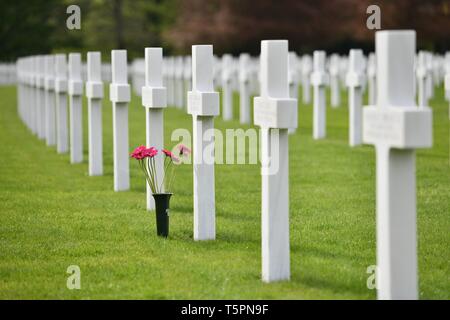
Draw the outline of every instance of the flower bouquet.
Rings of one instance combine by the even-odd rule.
[[[177,150],[177,155],[166,149],[162,149],[160,154],[155,147],[146,147],[141,145],[135,149],[131,155],[131,157],[137,160],[145,176],[147,183],[151,190],[155,203],[156,216],[157,234],[158,236],[167,237],[169,232],[169,203],[172,193],[170,192],[172,183],[174,176],[174,164],[178,164],[181,160],[181,158],[189,155],[190,149],[183,145],[178,145]],[[164,157],[163,162],[157,165],[158,157]],[[162,164],[163,167],[163,171],[157,169],[158,165]]]

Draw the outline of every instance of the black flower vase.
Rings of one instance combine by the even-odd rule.
[[[157,235],[168,238],[169,228],[169,207],[170,199],[173,193],[161,193],[157,194],[153,194],[153,196],[155,203],[156,219]]]

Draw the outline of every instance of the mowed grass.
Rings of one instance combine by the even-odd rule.
[[[178,166],[171,207],[170,237],[166,240],[156,237],[154,213],[145,210],[145,185],[137,164],[131,160],[131,191],[117,193],[113,191],[112,114],[110,103],[105,100],[103,112],[104,154],[105,175],[101,177],[89,177],[87,173],[87,112],[84,100],[84,132],[85,162],[71,166],[68,155],[58,155],[55,150],[33,136],[16,115],[16,87],[0,87],[0,298],[5,299],[343,299],[375,299],[376,293],[366,287],[368,266],[375,264],[375,156],[373,146],[348,147],[348,115],[346,95],[342,96],[342,107],[335,109],[327,107],[327,138],[321,141],[312,140],[312,106],[299,104],[299,128],[290,138],[290,213],[291,281],[267,284],[261,282],[260,165],[216,165],[216,241],[193,242],[192,166],[188,165]],[[449,126],[447,103],[443,99],[443,88],[438,88],[431,104],[434,111],[434,148],[417,152],[418,240],[420,299],[450,299],[450,201]],[[129,108],[130,149],[145,142],[145,115],[139,98],[134,96]],[[185,128],[192,132],[191,117],[183,110],[168,107],[165,112],[165,140],[168,147],[175,145],[178,141],[171,142],[171,133],[178,128]],[[66,286],[69,265],[78,265],[81,269],[81,290],[69,290]],[[238,121],[224,122],[219,116],[214,123],[219,130],[242,127]],[[237,119],[238,108],[236,103],[234,113]]]

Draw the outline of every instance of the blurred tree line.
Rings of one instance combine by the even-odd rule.
[[[164,46],[166,51],[173,51],[172,46],[162,38],[164,30],[173,25],[176,15],[176,5],[178,0],[34,0],[0,0],[0,60],[11,60],[24,55],[54,52],[64,52],[75,51],[84,53],[93,50],[103,51],[104,59],[109,59],[111,49],[127,49],[130,58],[143,56],[143,48],[150,46]],[[66,25],[66,20],[71,15],[66,13],[67,7],[73,4],[79,5],[81,12],[81,30],[69,30]]]
[[[409,28],[418,31],[418,47],[442,52],[450,49],[450,0],[276,0],[71,0],[0,0],[0,60],[13,60],[20,56],[39,53],[101,50],[105,60],[109,59],[111,49],[127,48],[130,58],[143,57],[143,48],[149,46],[163,46],[166,53],[189,53],[191,45],[197,43],[212,43],[216,54],[227,52],[236,54],[242,52],[259,53],[260,40],[281,38],[290,40],[290,49],[299,52],[310,52],[317,49],[343,53],[354,47],[362,48],[366,51],[373,50],[375,31],[366,28],[367,7],[373,3],[381,7],[381,29],[398,28]],[[66,10],[71,3],[81,7],[81,30],[69,30],[66,26],[67,15]]]
[[[450,0],[276,0],[216,0],[212,1],[194,0],[180,0],[179,13],[174,27],[169,30],[166,36],[178,49],[188,50],[190,44],[201,42],[214,43],[214,51],[219,53],[224,52],[238,53],[244,51],[256,54],[260,51],[260,39],[289,39],[290,50],[301,52],[310,52],[315,49],[323,49],[329,52],[347,53],[352,48],[361,48],[367,51],[374,51],[374,34],[376,30],[369,30],[366,25],[368,5],[378,5],[381,10],[381,29],[413,29],[417,31],[418,47],[442,52],[450,49]]]

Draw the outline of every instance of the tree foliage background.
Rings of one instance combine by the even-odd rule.
[[[163,46],[166,53],[189,53],[191,44],[202,43],[212,43],[216,54],[247,52],[258,54],[261,39],[281,38],[290,40],[290,49],[299,52],[310,52],[315,49],[324,49],[331,52],[345,52],[354,47],[373,50],[374,31],[366,28],[367,8],[372,3],[381,7],[381,29],[406,28],[415,29],[418,34],[418,47],[443,52],[450,49],[450,0],[276,0],[77,0],[0,0],[0,60],[13,60],[20,56],[39,53],[99,50],[108,58],[110,49],[127,48],[130,58],[143,55],[143,48],[149,46]],[[67,14],[66,9],[71,3],[81,7],[81,30],[68,30],[66,26]]]

